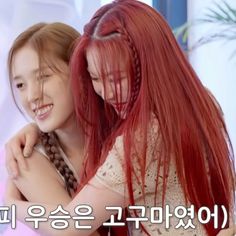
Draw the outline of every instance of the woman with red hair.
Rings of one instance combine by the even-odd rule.
[[[134,221],[130,226],[130,235],[203,235],[216,236],[222,226],[227,228],[233,214],[234,198],[234,183],[233,154],[230,141],[219,106],[201,83],[179,47],[167,23],[154,9],[140,2],[131,0],[118,0],[99,9],[84,29],[84,33],[76,47],[71,60],[72,87],[77,117],[85,132],[86,154],[83,184],[74,199],[64,209],[72,213],[76,205],[86,203],[93,208],[94,221],[84,221],[93,227],[86,232],[72,227],[59,232],[51,228],[49,224],[41,224],[40,229],[50,235],[88,235],[111,216],[111,211],[105,208],[110,205],[116,209],[127,207],[132,217],[125,215],[127,222]],[[23,220],[29,205],[19,200],[18,193],[10,189],[7,195],[8,203],[16,204],[20,215],[19,219]],[[94,168],[90,168],[98,157],[100,157],[99,165]],[[57,207],[43,205],[48,213]],[[104,110],[103,116],[98,116],[101,106]],[[103,193],[102,200],[96,197]],[[180,212],[185,212],[182,221]]]

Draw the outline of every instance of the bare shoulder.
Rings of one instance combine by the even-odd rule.
[[[28,167],[27,169],[20,169],[20,173],[21,177],[27,177],[27,178],[31,177],[35,175],[45,175],[54,179],[55,179],[62,184],[63,184],[63,182],[56,169],[50,161],[46,155],[35,149],[34,150],[32,154],[29,158],[26,158],[26,160]]]
[[[55,203],[56,199],[58,199],[58,203],[62,203],[69,202],[70,198],[66,190],[65,191],[64,183],[62,179],[57,172],[56,169],[50,162],[45,155],[36,150],[34,150],[31,156],[28,158],[26,160],[28,168],[26,169],[20,168],[20,176],[14,181],[16,185],[21,192],[26,198],[29,201],[36,201],[50,203]]]

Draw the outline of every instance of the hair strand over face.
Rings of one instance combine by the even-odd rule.
[[[14,62],[14,58],[17,52],[25,47],[31,47],[38,54],[39,62],[39,71],[43,63],[44,63],[49,67],[56,72],[62,72],[58,62],[60,61],[66,63],[69,67],[69,62],[75,40],[80,36],[78,32],[74,29],[68,25],[61,23],[53,23],[49,24],[43,23],[39,23],[32,26],[19,35],[15,40],[9,52],[8,57],[8,67],[9,77],[11,88],[12,94],[15,102],[20,111],[22,111],[17,104],[14,94],[13,83],[13,73],[12,73]],[[59,146],[56,134],[53,132],[48,133],[41,133],[40,140],[42,144],[49,159],[61,175],[63,176],[66,190],[67,190],[69,195],[76,191],[77,187],[77,181],[73,173],[68,166],[64,160],[59,149]]]
[[[158,121],[159,129],[162,141],[162,155],[156,157],[158,160],[157,173],[161,172],[159,163],[164,163],[163,172],[163,186],[162,201],[164,205],[170,162],[173,160],[176,165],[178,177],[184,192],[186,200],[195,206],[196,211],[206,205],[212,212],[215,205],[223,205],[230,213],[235,188],[234,183],[233,151],[221,111],[213,98],[205,88],[200,81],[182,52],[165,20],[152,8],[138,1],[126,0],[120,0],[106,5],[98,10],[84,29],[84,34],[76,47],[71,61],[72,77],[72,85],[78,120],[86,125],[87,134],[88,159],[93,161],[95,167],[88,177],[87,181],[95,173],[98,166],[102,164],[113,144],[117,135],[123,134],[124,140],[127,185],[129,190],[130,204],[134,204],[132,177],[135,173],[133,168],[131,155],[132,149],[135,145],[134,134],[137,129],[143,134],[141,147],[142,159],[139,163],[142,175],[141,184],[145,185],[145,174],[148,124],[153,114]],[[125,120],[121,120],[114,114],[110,120],[105,114],[113,109],[97,96],[93,89],[91,79],[87,69],[86,52],[91,48],[95,48],[99,52],[101,68],[104,62],[109,62],[110,68],[116,68],[118,50],[123,56],[126,49],[128,57],[126,65],[131,93],[132,105]],[[220,230],[214,228],[213,220],[204,225],[209,236],[216,235]],[[224,218],[223,211],[219,209],[219,225],[222,225]],[[115,51],[108,53],[108,48],[113,42],[116,46]],[[101,154],[101,161],[97,159]],[[156,198],[160,194],[156,192]]]

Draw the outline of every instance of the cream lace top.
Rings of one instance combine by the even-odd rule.
[[[160,213],[158,218],[158,211],[152,211],[154,206],[155,187],[157,176],[157,159],[153,159],[153,145],[161,143],[158,134],[158,123],[156,119],[153,119],[150,123],[148,135],[147,160],[145,180],[145,201],[142,195],[142,190],[138,181],[133,180],[133,190],[136,206],[145,206],[145,212],[143,216],[149,219],[146,221],[141,221],[141,222],[150,235],[177,236],[185,235],[192,236],[203,236],[207,235],[203,225],[197,220],[196,213],[192,212],[194,215],[184,217],[181,225],[180,218],[175,217],[175,208],[179,206],[190,207],[190,204],[186,206],[183,192],[176,173],[176,167],[172,160],[171,162],[168,176],[166,193],[165,198],[165,206],[162,213]],[[124,196],[128,196],[128,193],[125,174],[123,168],[124,164],[123,155],[124,157],[123,140],[123,136],[117,137],[114,145],[103,165],[98,170],[95,176],[96,179],[110,189]],[[131,223],[132,236],[146,235],[147,234],[140,229],[135,229],[134,223]],[[157,203],[154,207],[162,207],[161,193],[157,199]],[[157,193],[161,191],[162,187],[161,181],[162,177],[160,174]],[[170,213],[174,215],[169,217],[164,213],[167,212],[166,206],[170,208]],[[134,162],[134,166],[137,167],[135,171],[137,175],[140,174],[139,166],[135,164],[135,159]],[[137,212],[139,217],[141,216],[141,210]],[[179,214],[182,215],[182,210],[178,210]],[[151,214],[154,222],[151,222]],[[159,218],[160,222],[156,223]],[[132,211],[130,213],[132,216]]]

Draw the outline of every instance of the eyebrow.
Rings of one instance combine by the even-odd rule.
[[[39,73],[37,72],[42,71],[49,68],[49,69],[51,68],[47,66],[43,66],[41,69],[39,68],[34,69],[32,72],[34,74]],[[22,76],[20,75],[16,75],[18,76],[14,76],[13,79],[13,80],[17,80],[22,78]]]
[[[13,80],[17,80],[21,78],[21,76],[15,76],[14,75]]]

